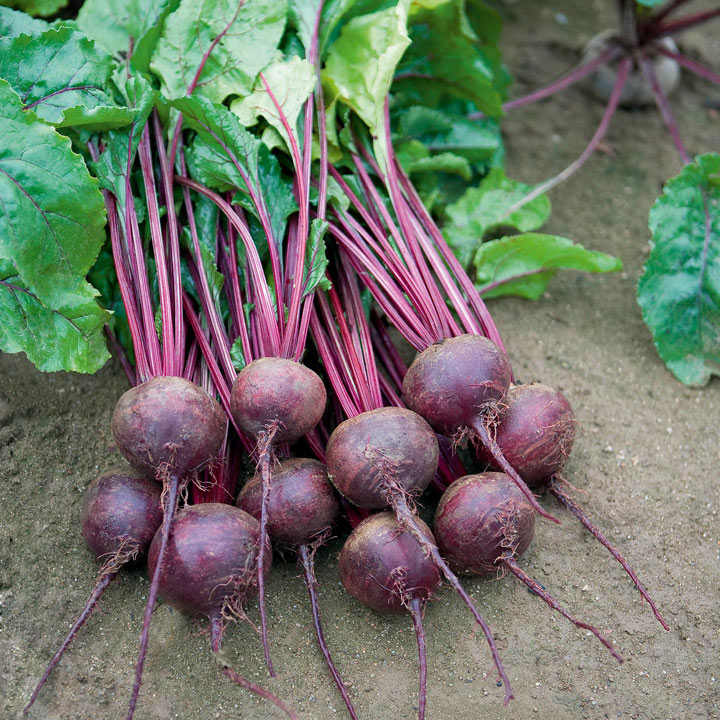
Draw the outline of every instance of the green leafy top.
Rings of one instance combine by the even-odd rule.
[[[285,0],[249,0],[239,5],[237,0],[182,0],[178,8],[167,17],[163,31],[150,64],[151,69],[161,78],[163,95],[171,100],[185,95],[207,50],[215,39],[226,27],[231,26],[209,56],[198,81],[194,95],[199,95],[220,103],[230,95],[246,95],[251,92],[258,73],[278,56],[277,48],[285,27],[287,8]]]
[[[720,374],[720,154],[712,153],[699,156],[666,184],[664,191],[651,210],[649,221],[653,245],[638,286],[638,301],[661,358],[680,381],[688,385],[701,386],[708,382],[712,374]]]
[[[104,241],[105,210],[97,181],[90,176],[81,157],[72,151],[69,139],[60,135],[51,127],[41,122],[33,112],[24,109],[20,98],[4,80],[0,80],[0,188],[0,257],[3,261],[1,344],[9,352],[24,350],[39,367],[46,370],[68,369],[90,372],[97,370],[108,357],[100,331],[108,316],[96,303],[97,291],[84,280]]]

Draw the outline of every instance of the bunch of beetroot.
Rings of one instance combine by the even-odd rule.
[[[314,12],[305,55],[316,81],[298,108],[261,72],[255,91],[280,149],[274,154],[223,105],[194,95],[206,64],[243,9],[240,2],[234,16],[208,46],[184,96],[139,114],[128,134],[89,139],[87,150],[99,167],[108,158],[122,158],[119,181],[104,190],[114,266],[131,343],[121,358],[133,387],[118,400],[111,424],[117,448],[134,470],[102,476],[89,487],[83,519],[84,538],[102,566],[95,590],[31,696],[27,711],[61,656],[123,564],[146,557],[151,583],[140,633],[138,660],[126,718],[132,719],[139,696],[153,610],[158,596],[185,613],[208,617],[212,652],[219,654],[227,622],[246,618],[247,602],[258,596],[261,638],[269,676],[274,676],[264,599],[273,548],[294,551],[302,567],[318,646],[351,718],[357,717],[348,689],[333,661],[322,628],[314,551],[345,523],[353,528],[339,555],[339,576],[349,593],[376,612],[409,612],[417,637],[419,661],[419,719],[425,717],[427,672],[423,611],[444,581],[459,595],[482,630],[508,702],[514,696],[491,630],[457,575],[511,573],[572,623],[593,633],[619,662],[620,654],[597,628],[575,617],[522,569],[519,560],[533,539],[536,514],[556,522],[532,492],[548,489],[624,566],[664,627],[665,623],[630,567],[571,497],[560,474],[573,444],[576,423],[565,396],[544,385],[517,385],[498,331],[479,293],[452,252],[394,152],[387,87],[381,99],[380,124],[370,131],[350,112],[333,129],[346,143],[331,164],[324,93],[320,80],[323,3]],[[225,676],[294,716],[293,711],[267,690],[243,678],[223,661]],[[419,500],[430,486],[442,492],[431,529],[418,515]],[[408,368],[398,350],[398,335],[418,353]],[[470,444],[475,452],[464,460],[478,473],[470,474],[455,451]],[[200,161],[212,157],[214,175]]]

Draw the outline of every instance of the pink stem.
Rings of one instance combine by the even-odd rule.
[[[716,84],[720,84],[720,75],[704,65],[680,53],[674,52],[658,44],[653,46],[653,49],[663,55],[674,60],[684,67],[698,75]]]

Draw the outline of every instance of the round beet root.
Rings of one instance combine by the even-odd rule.
[[[393,505],[393,498],[397,493],[419,495],[427,488],[437,470],[439,449],[435,434],[425,420],[413,411],[395,407],[385,407],[358,415],[338,424],[327,442],[326,461],[331,481],[342,495],[361,508],[378,509]]]
[[[218,453],[225,436],[227,419],[219,404],[203,390],[192,382],[180,377],[160,376],[151,379],[125,392],[118,401],[113,414],[111,427],[119,450],[132,465],[149,476],[160,480],[173,475],[180,478],[207,465]]]
[[[531,488],[543,487],[565,464],[572,448],[576,427],[574,415],[569,403],[563,394],[544,384],[511,385],[504,402],[506,406],[502,419],[496,429],[496,442],[508,461]],[[491,454],[485,450],[482,454],[489,465],[497,466]]]
[[[100,598],[123,566],[136,560],[146,553],[151,542],[163,519],[160,497],[161,489],[155,481],[119,472],[112,472],[103,475],[94,480],[86,490],[82,515],[82,533],[96,560],[103,563],[96,583],[83,609],[76,619],[61,645],[54,655],[36,686],[24,710],[27,714],[45,683],[78,632],[90,616]]]
[[[160,498],[161,488],[155,481],[118,472],[111,472],[96,478],[86,490],[82,515],[82,534],[98,561],[106,560],[119,553],[133,560],[141,553],[145,553],[162,522],[163,516]]]
[[[274,443],[293,442],[312,430],[322,417],[326,402],[326,391],[321,379],[317,374],[305,366],[289,359],[266,357],[251,362],[238,375],[233,385],[230,399],[232,415],[239,427],[255,439],[272,425],[276,425]]]
[[[268,530],[271,538],[287,545],[296,546],[307,543],[334,524],[339,514],[340,507],[328,478],[327,469],[321,462],[311,459],[289,459],[274,468],[268,501]],[[262,478],[257,474],[245,485],[238,498],[237,505],[256,519],[260,520],[262,500]]]
[[[523,494],[506,474],[490,472],[462,477],[449,486],[438,504],[434,522],[435,535],[442,554],[457,571],[486,575],[497,573],[499,561],[507,555],[518,557],[526,551],[534,535],[535,513]]]
[[[481,442],[497,464],[520,488],[535,511],[554,522],[560,522],[542,508],[524,481],[505,456],[495,440],[492,430],[501,415],[502,403],[511,382],[511,368],[506,355],[491,341],[481,336],[467,334],[445,340],[428,348],[418,355],[408,370],[403,381],[403,398],[407,405],[421,415],[439,432],[454,438],[459,438],[468,433]]]
[[[444,340],[419,353],[405,375],[402,388],[403,398],[407,406],[426,419],[438,432],[452,437],[465,427],[473,427],[482,415],[493,410],[496,404],[505,396],[511,381],[511,369],[507,357],[493,342],[482,336],[468,334]]]
[[[168,543],[165,561],[159,573],[159,594],[171,605],[189,614],[207,616],[213,624],[219,623],[224,609],[239,608],[244,601],[254,595],[256,590],[254,570],[258,545],[259,527],[255,519],[240,509],[226,504],[204,503],[186,508],[177,512]],[[162,537],[157,533],[151,545],[148,556],[149,574],[154,574]],[[271,560],[271,548],[265,547],[266,567],[269,571]]]
[[[575,625],[594,634],[619,662],[623,660],[611,644],[595,627],[577,619],[567,611],[538,583],[519,566],[516,559],[527,550],[534,534],[534,513],[532,507],[514,482],[505,473],[490,473],[466,476],[453,483],[442,496],[437,508],[434,525],[438,546],[451,564],[460,571],[483,575],[496,574],[500,568],[508,570],[551,607]]]
[[[345,542],[339,558],[339,568],[341,580],[348,592],[367,606],[379,612],[399,613],[408,610],[411,599],[416,598],[426,602],[441,583],[441,575],[435,564],[423,551],[420,545],[411,533],[403,529],[391,513],[384,512],[370,516],[357,526]],[[418,523],[430,542],[434,542],[430,529],[418,518]]]

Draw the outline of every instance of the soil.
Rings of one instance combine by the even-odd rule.
[[[577,176],[553,192],[554,212],[547,229],[621,257],[625,271],[609,276],[558,274],[540,302],[500,299],[490,305],[522,381],[538,379],[564,390],[579,419],[578,435],[566,474],[591,514],[636,567],[672,627],[664,633],[615,561],[549,498],[543,502],[564,519],[560,527],[542,521],[522,565],[567,606],[607,631],[626,659],[619,666],[595,639],[567,624],[510,577],[492,581],[467,579],[467,587],[491,624],[515,692],[515,700],[505,709],[486,646],[459,599],[444,589],[426,612],[429,654],[428,718],[630,718],[657,720],[720,718],[719,485],[720,381],[701,389],[685,389],[660,362],[635,300],[635,286],[648,250],[647,213],[663,182],[681,167],[655,110],[618,113],[603,146]],[[108,426],[114,402],[127,385],[118,367],[111,365],[94,377],[37,373],[22,356],[0,356],[0,481],[5,506],[0,531],[0,717],[14,719],[89,591],[97,568],[81,540],[79,519],[82,493],[92,477],[120,463]],[[350,599],[340,586],[336,564],[338,540],[317,555],[327,639],[363,719],[412,718],[416,713],[416,647],[409,617],[381,617]],[[31,717],[50,720],[124,718],[148,581],[137,569],[116,581],[37,701]],[[137,719],[281,718],[280,712],[225,681],[210,654],[206,626],[160,603],[155,613]],[[343,716],[344,708],[328,678],[313,639],[305,591],[294,562],[277,562],[268,590],[270,630],[278,680],[268,680],[258,639],[247,624],[230,628],[224,645],[235,669],[291,702],[301,717],[321,720]],[[614,23],[610,2],[557,1],[551,3],[505,2],[504,53],[516,79],[515,96],[540,86],[572,66],[590,35]],[[550,101],[513,112],[505,122],[508,175],[535,183],[559,171],[579,154],[598,123],[603,109],[580,88],[571,88]],[[691,153],[720,148],[720,122],[705,101],[720,97],[718,88],[686,75],[672,101],[683,137]],[[720,38],[716,26],[686,33],[685,50],[717,66]]]

